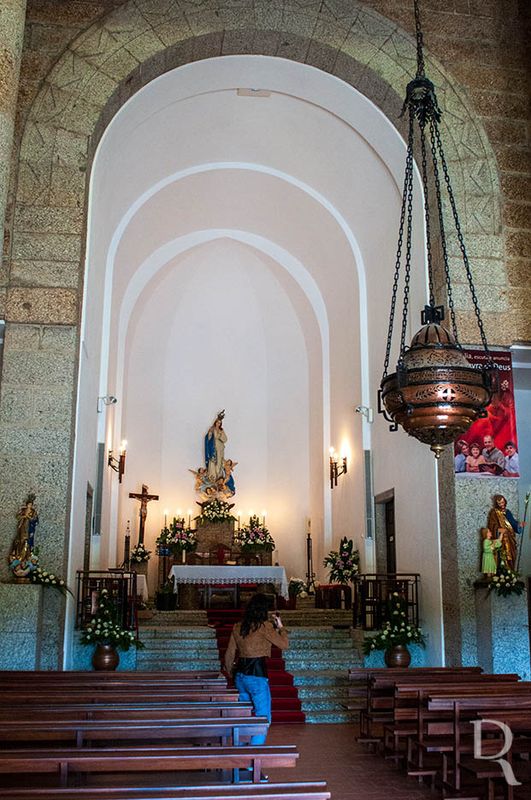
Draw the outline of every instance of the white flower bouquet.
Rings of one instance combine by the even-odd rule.
[[[502,563],[501,569],[498,575],[493,576],[489,584],[489,592],[492,591],[499,596],[508,596],[512,594],[521,595],[525,589],[525,585],[521,578],[520,574],[514,571]]]
[[[210,522],[234,521],[235,517],[232,515],[231,510],[234,504],[230,504],[224,501],[218,499],[214,499],[205,503],[201,504],[201,513],[199,518],[201,522],[207,521]]]
[[[145,563],[150,559],[151,551],[147,550],[143,543],[139,543],[133,547],[130,553],[130,561],[133,563]]]
[[[66,596],[67,593],[73,594],[67,586],[65,581],[61,578],[52,573],[45,570],[38,566],[30,572],[29,576],[32,583],[40,584],[46,587],[50,587],[56,589]]]

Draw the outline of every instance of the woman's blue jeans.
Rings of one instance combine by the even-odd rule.
[[[239,697],[241,701],[252,702],[256,716],[266,717],[271,723],[271,696],[269,684],[267,678],[244,674],[237,672],[234,679],[235,685],[239,693]],[[260,745],[265,744],[266,739],[266,735],[256,735],[251,737],[251,745]]]

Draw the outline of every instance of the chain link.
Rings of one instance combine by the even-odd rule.
[[[423,36],[421,26],[419,5],[418,0],[414,0],[414,12],[415,18],[416,40],[417,62],[417,77],[421,77],[425,75],[425,65],[423,51]]]
[[[437,158],[437,152],[435,138],[436,124],[433,118],[430,122],[430,137],[433,169],[436,192],[442,253],[443,257],[446,286],[447,286],[448,304],[451,319],[452,331],[458,347],[461,347],[458,336],[457,326],[451,282],[445,231],[442,205],[441,188]]]
[[[485,350],[489,358],[489,367],[493,367],[492,357],[489,348],[480,313],[480,309],[473,281],[472,275],[460,224],[453,192],[450,181],[448,169],[442,146],[440,134],[437,126],[435,126],[435,137],[438,154],[440,159],[447,191],[451,207],[458,240],[462,256],[477,323],[482,343]]]
[[[387,377],[390,358],[393,330],[399,282],[403,242],[403,237],[407,203],[407,197],[409,182],[409,153],[412,152],[413,135],[414,115],[410,107],[408,139],[408,145],[403,187],[397,250],[395,265],[389,323],[383,374],[382,380]]]
[[[428,270],[429,288],[429,302],[431,306],[435,306],[435,300],[432,257],[430,220],[429,203],[429,192],[427,170],[427,159],[425,135],[425,130],[423,126],[420,126],[420,137],[422,156],[422,178],[424,190],[424,204],[426,235],[426,246]]]

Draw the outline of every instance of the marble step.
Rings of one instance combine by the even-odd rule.
[[[191,662],[189,658],[181,659],[176,657],[162,658],[158,656],[142,655],[138,654],[137,659],[137,670],[146,671],[152,670],[156,671],[158,669],[164,671],[172,670],[179,671],[189,671]],[[219,660],[211,658],[202,658],[198,657],[193,659],[194,669],[201,670],[210,670],[217,671],[220,667]]]
[[[321,724],[328,723],[349,723],[356,722],[359,718],[359,712],[351,712],[344,710],[319,710],[306,712],[303,707],[307,723]]]
[[[196,650],[203,652],[212,651],[218,652],[217,646],[215,640],[201,639],[168,639],[150,640],[143,638],[142,640],[146,647],[153,651],[162,651],[166,649],[171,649],[172,651],[185,650],[189,651]]]
[[[322,685],[335,685],[350,686],[348,672],[343,669],[336,670],[323,667],[317,663],[312,671],[296,669],[290,670],[297,685],[311,685],[315,684]]]
[[[349,696],[348,693],[348,687],[332,686],[297,686],[299,698],[309,702],[316,700],[323,701],[333,699],[342,698],[342,701]]]
[[[160,627],[142,626],[140,629],[141,636],[143,640],[148,638],[159,639],[169,639],[173,638],[184,639],[210,639],[215,641],[215,630],[206,626],[202,627],[168,626]]]

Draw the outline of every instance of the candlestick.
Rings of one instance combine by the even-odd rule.
[[[191,509],[188,509],[188,528],[191,528],[191,516],[192,512]]]
[[[168,509],[165,509],[164,512],[164,527],[167,528],[167,521],[168,513]]]
[[[237,528],[239,532],[241,529],[241,520],[242,512],[240,509],[237,513]]]
[[[266,515],[266,511],[264,509],[262,512],[262,525],[265,526]]]

